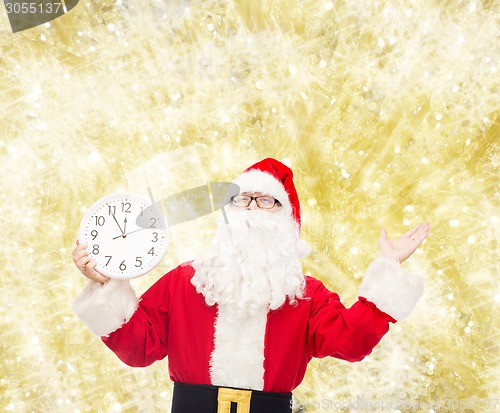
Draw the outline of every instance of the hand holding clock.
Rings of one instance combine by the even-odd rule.
[[[77,245],[73,253],[73,259],[81,273],[89,279],[105,284],[109,278],[126,279],[134,278],[146,274],[159,264],[166,251],[168,238],[168,233],[165,221],[160,208],[149,200],[139,195],[130,193],[116,193],[101,198],[88,208],[81,222],[78,237]]]
[[[109,278],[105,276],[100,273],[95,269],[96,263],[91,257],[86,244],[80,244],[78,240],[76,242],[76,247],[73,252],[73,260],[80,271],[83,275],[93,281],[98,282],[104,285],[109,281]]]

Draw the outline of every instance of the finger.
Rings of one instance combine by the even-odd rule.
[[[428,223],[421,223],[406,233],[405,236],[408,235],[409,238],[413,240],[413,241],[418,239],[422,237],[420,235],[428,233],[429,226]]]
[[[77,238],[76,243],[77,247],[79,245],[79,241]]]
[[[87,256],[90,254],[88,250],[81,248],[83,249],[75,249],[75,251],[73,253],[73,259],[75,263],[80,259],[85,256]]]
[[[421,224],[416,232],[412,235],[411,235],[410,239],[413,243],[417,244],[417,246],[421,244],[427,236],[429,232],[429,226],[425,224]]]
[[[427,237],[429,233],[430,227],[428,224],[423,224],[419,229],[415,235],[416,239],[421,241],[419,242],[421,242]]]
[[[81,273],[86,277],[88,276],[87,271],[87,266],[91,259],[90,257],[85,257],[76,263],[76,266]]]
[[[83,273],[85,273],[86,270],[88,265],[92,259],[91,257],[87,255],[79,259],[76,263],[78,269]]]
[[[381,228],[380,232],[380,236],[378,244],[380,249],[381,255],[386,256],[384,255],[390,254],[391,250],[390,242],[387,238],[387,231],[383,228]]]
[[[98,271],[95,268],[97,264],[95,260],[91,260],[87,266],[86,274],[88,274],[87,276],[92,279],[102,284],[108,281],[109,279],[103,275]]]
[[[381,228],[380,231],[380,239],[382,240],[386,240],[387,238],[387,231],[383,228]]]
[[[89,257],[90,258],[88,262],[86,264],[85,268],[85,272],[89,275],[93,274],[96,265],[97,265],[96,261]]]
[[[411,238],[419,229],[421,225],[422,224],[420,224],[406,232],[403,236],[403,237],[407,238]]]
[[[80,251],[85,250],[88,246],[85,244],[80,244],[76,246],[73,251],[73,255],[77,254]]]

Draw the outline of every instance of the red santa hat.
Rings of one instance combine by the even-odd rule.
[[[233,182],[238,185],[240,189],[240,193],[247,192],[261,192],[272,196],[280,202],[285,210],[294,218],[299,228],[301,223],[300,214],[300,204],[298,196],[293,180],[293,173],[291,169],[277,160],[272,158],[267,158],[256,163],[248,168]]]

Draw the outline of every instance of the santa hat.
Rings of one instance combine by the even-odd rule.
[[[296,221],[299,228],[301,223],[300,214],[300,204],[298,196],[293,180],[293,173],[291,169],[282,163],[272,158],[268,158],[256,163],[248,168],[233,182],[238,185],[240,189],[240,193],[247,192],[261,192],[272,196],[280,202],[282,206]]]

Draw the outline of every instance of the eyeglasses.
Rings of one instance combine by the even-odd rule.
[[[237,207],[248,207],[253,200],[255,200],[258,207],[262,209],[272,209],[276,204],[281,207],[281,203],[276,199],[272,197],[268,196],[258,196],[254,197],[243,195],[236,195],[231,198],[232,204]]]

